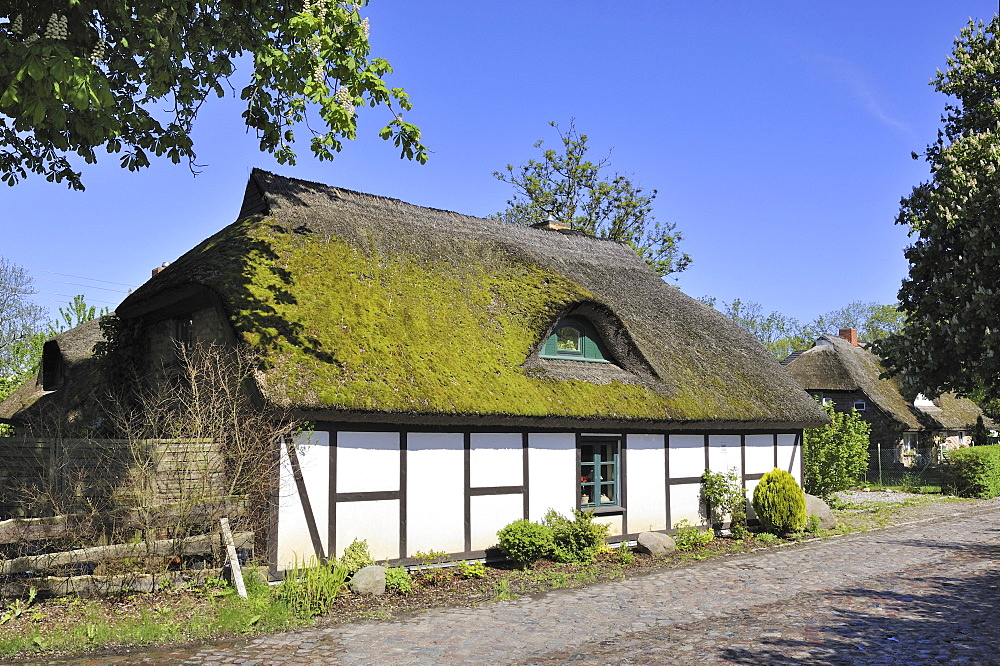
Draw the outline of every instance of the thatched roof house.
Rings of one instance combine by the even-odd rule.
[[[375,557],[402,558],[416,550],[440,550],[468,558],[494,542],[498,528],[518,518],[539,519],[548,508],[595,510],[619,539],[644,529],[670,530],[680,519],[700,522],[699,480],[704,469],[737,470],[749,491],[763,474],[777,465],[801,477],[801,430],[827,422],[826,415],[747,331],[665,283],[627,245],[566,230],[520,227],[253,170],[238,219],[156,274],[117,308],[118,318],[136,334],[133,351],[144,356],[149,377],[172,362],[177,346],[200,340],[245,345],[261,354],[256,387],[263,403],[288,408],[312,424],[283,455],[295,473],[281,477],[293,490],[281,495],[268,556],[277,570],[297,558],[340,549],[355,537],[367,538]]]
[[[184,301],[217,302],[236,337],[262,350],[267,365],[259,383],[266,398],[308,414],[309,418],[372,419],[375,413],[394,421],[458,420],[468,422],[636,421],[651,424],[800,426],[821,420],[814,406],[753,338],[726,318],[664,283],[627,245],[585,236],[517,226],[253,171],[238,221],[197,246],[128,297],[117,310],[122,318],[144,318],[181,307]],[[586,317],[606,345],[611,363],[580,363],[544,358],[541,347],[561,317]]]
[[[958,445],[983,413],[972,400],[945,393],[932,401],[919,397],[915,400],[909,400],[902,395],[898,378],[886,379],[879,377],[885,371],[878,357],[850,340],[856,337],[856,331],[845,329],[841,336],[827,335],[820,337],[811,349],[791,356],[783,362],[790,375],[805,389],[814,396],[833,401],[839,411],[848,411],[854,407],[884,432],[878,434],[894,443],[905,433],[921,433],[955,439],[954,445]],[[993,427],[993,423],[986,419],[987,426]]]
[[[93,357],[95,345],[103,339],[98,319],[94,320],[57,335],[44,343],[41,370],[0,403],[0,423],[33,423],[38,430],[46,430],[51,417],[73,420],[88,410],[93,399],[96,380],[96,363]]]

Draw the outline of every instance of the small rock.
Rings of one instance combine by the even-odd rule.
[[[350,588],[352,592],[363,595],[367,594],[378,595],[384,594],[386,590],[385,576],[386,568],[378,565],[364,567],[354,574],[350,581]]]
[[[639,552],[648,553],[654,556],[664,556],[670,554],[675,550],[676,546],[674,539],[670,536],[659,532],[643,532],[638,536],[637,543],[637,548]]]
[[[818,497],[809,494],[805,494],[806,502],[806,512],[807,516],[815,515],[819,517],[820,521],[819,528],[826,530],[833,529],[836,525],[837,521],[832,511],[825,501]]]

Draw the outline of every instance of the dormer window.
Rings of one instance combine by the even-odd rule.
[[[541,354],[542,358],[549,359],[584,361],[590,362],[608,363],[606,352],[597,332],[588,322],[578,318],[567,318],[560,321],[544,345]]]

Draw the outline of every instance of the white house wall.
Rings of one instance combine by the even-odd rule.
[[[750,497],[761,476],[775,467],[790,470],[801,483],[801,435],[797,433],[692,433],[480,432],[411,432],[331,428],[297,435],[293,450],[282,449],[275,515],[272,520],[269,559],[276,574],[294,563],[340,555],[354,538],[365,539],[375,560],[405,560],[419,551],[444,551],[455,557],[479,557],[496,543],[496,531],[518,519],[540,520],[550,508],[567,515],[580,506],[579,444],[589,437],[620,439],[619,490],[624,505],[602,509],[594,519],[609,526],[611,537],[628,539],[648,530],[670,531],[682,519],[699,526],[705,521],[700,499],[700,479],[707,462],[716,473],[736,469]]]
[[[625,497],[628,510],[628,532],[635,532],[661,530],[668,528],[666,517],[665,486],[666,474],[666,450],[664,444],[665,435],[629,435],[625,452],[626,464],[626,490]]]

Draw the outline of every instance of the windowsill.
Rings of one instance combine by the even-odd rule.
[[[581,506],[581,511],[589,511],[596,515],[612,515],[624,513],[625,509],[621,506],[617,505],[587,506]]]
[[[540,358],[547,360],[564,360],[582,362],[605,364],[610,364],[610,361],[603,359],[587,358],[569,355],[554,355],[540,354]]]

